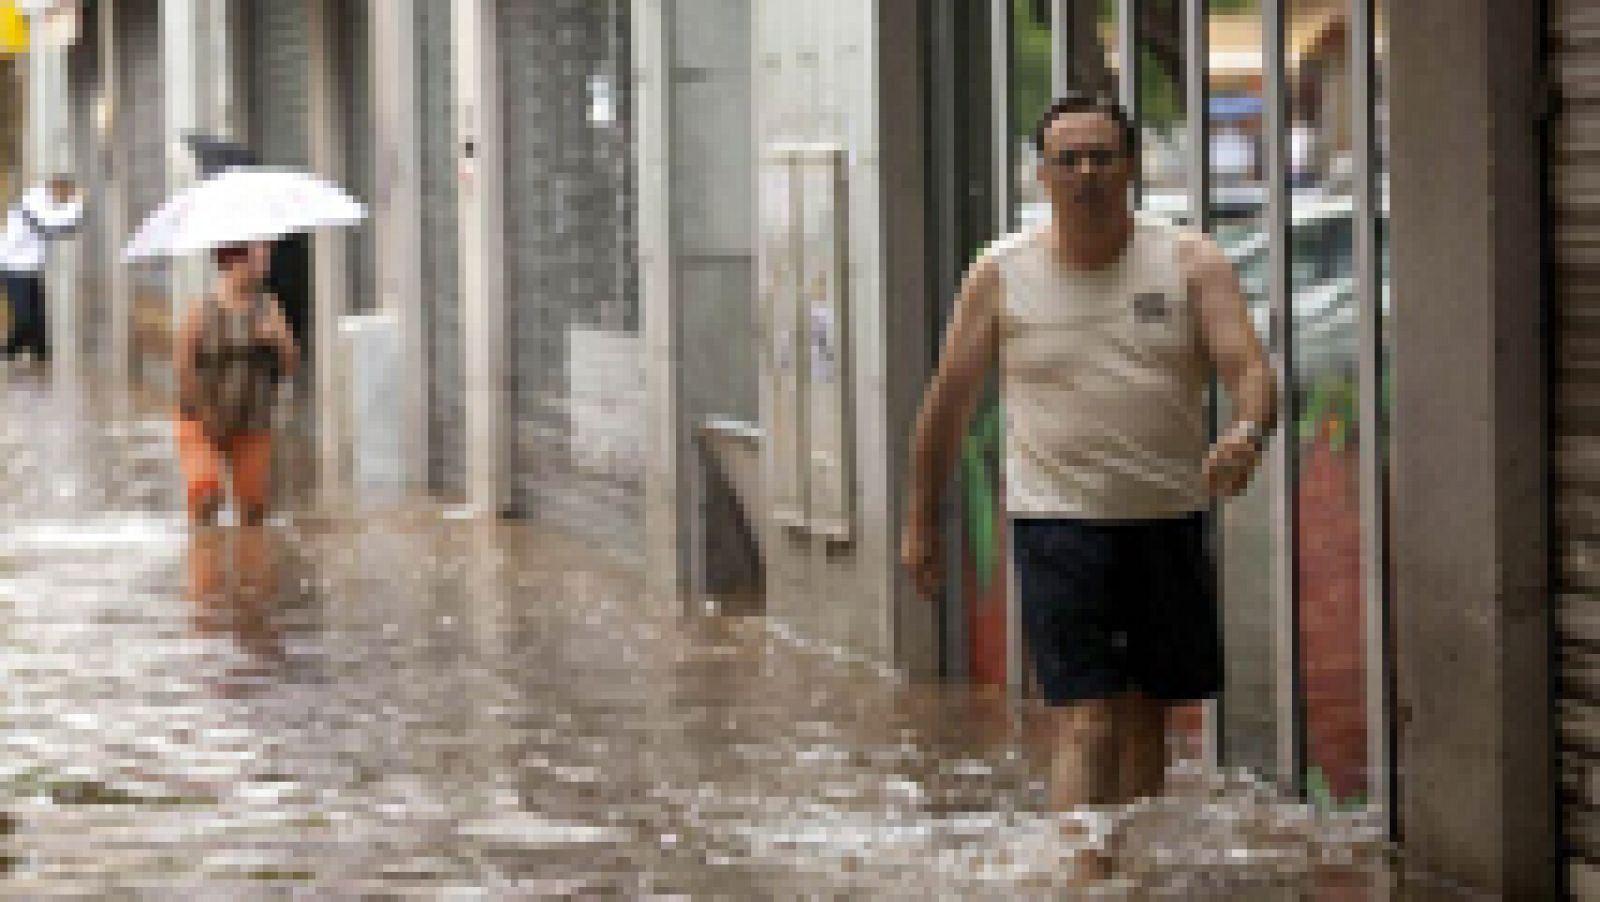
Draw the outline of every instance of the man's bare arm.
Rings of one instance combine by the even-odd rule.
[[[1189,245],[1187,268],[1208,356],[1232,400],[1235,423],[1255,423],[1263,432],[1270,431],[1277,422],[1278,406],[1276,375],[1249,314],[1248,305],[1237,272],[1223,251],[1210,238],[1199,238]],[[1216,493],[1227,498],[1243,490],[1259,460],[1258,449],[1240,441],[1236,433],[1224,432],[1206,465]]]
[[[1277,411],[1277,390],[1274,372],[1249,314],[1247,301],[1238,274],[1224,252],[1211,239],[1201,239],[1194,243],[1190,272],[1209,358],[1233,400],[1236,420],[1255,422],[1269,429],[1275,422]]]
[[[984,389],[986,378],[998,355],[998,314],[1001,285],[997,261],[984,256],[969,271],[956,302],[953,319],[947,331],[939,363],[916,420],[912,446],[910,510],[911,522],[930,525],[938,510],[942,492],[964,432]]]

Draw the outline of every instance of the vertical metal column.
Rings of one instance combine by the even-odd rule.
[[[318,481],[318,489],[325,495],[337,493],[343,486],[346,473],[343,398],[345,389],[341,356],[338,351],[339,323],[347,301],[348,242],[339,230],[322,229],[313,236],[313,328]],[[337,0],[300,0],[306,4],[310,31],[310,70],[307,102],[310,127],[310,169],[337,182],[344,182],[343,147],[336,59],[337,50],[334,20]]]
[[[957,138],[960,103],[958,12],[954,4],[938,4],[930,11],[929,36],[932,60],[929,134],[947,139],[930,141],[930,194],[935,215],[933,220],[932,273],[933,290],[927,344],[930,367],[937,366],[942,333],[950,317],[943,311],[957,293],[964,263],[961,221],[965,145]],[[970,668],[958,555],[945,555],[945,585],[938,598],[938,626],[941,639],[940,678],[956,682],[969,682]],[[946,506],[952,513],[943,517],[940,525],[946,548],[959,548],[962,540],[961,519],[952,512],[959,510],[959,502]],[[951,479],[948,498],[959,499]]]
[[[1052,92],[1055,97],[1061,97],[1070,87],[1071,37],[1073,21],[1073,0],[1051,0],[1051,68]]]
[[[1118,87],[1119,99],[1133,121],[1139,122],[1139,84],[1137,60],[1138,37],[1136,0],[1117,0],[1117,36],[1116,41],[1118,64]]]
[[[1185,165],[1189,224],[1197,231],[1208,232],[1211,226],[1209,204],[1210,165],[1209,154],[1209,41],[1206,0],[1184,0],[1183,6],[1186,128],[1189,137]],[[1219,693],[1218,697],[1207,701],[1202,707],[1202,743],[1204,759],[1212,766],[1220,766],[1222,754],[1221,709],[1227,700]],[[1220,520],[1213,520],[1213,534],[1220,535]]]
[[[997,230],[1002,234],[1012,228],[1015,205],[1015,187],[1012,183],[1012,165],[1015,154],[1012,146],[1011,123],[1011,83],[1012,58],[1011,45],[1013,29],[1012,3],[1007,0],[990,0],[991,25],[990,40],[990,61],[993,125],[995,136],[994,174],[999,189],[996,193]]]
[[[1264,48],[1263,79],[1267,213],[1265,220],[1268,247],[1272,350],[1276,353],[1281,404],[1280,427],[1269,450],[1274,529],[1273,567],[1278,713],[1278,772],[1286,787],[1297,794],[1303,791],[1304,733],[1300,686],[1297,584],[1294,568],[1296,523],[1294,438],[1292,426],[1296,415],[1290,376],[1293,370],[1291,255],[1285,133],[1288,96],[1285,15],[1286,0],[1262,0]]]
[[[1183,10],[1185,34],[1185,103],[1189,144],[1186,156],[1186,181],[1191,224],[1197,231],[1209,231],[1211,224],[1209,201],[1210,169],[1209,148],[1209,36],[1207,22],[1207,0],[1184,0]]]
[[[372,199],[376,278],[379,310],[394,316],[400,328],[404,371],[401,375],[401,425],[404,451],[403,477],[407,486],[420,487],[427,483],[429,452],[428,406],[429,360],[423,326],[425,304],[436,300],[423,298],[422,188],[419,145],[422,127],[418,120],[417,45],[416,17],[411,4],[369,1],[369,11],[374,117],[374,190]]]
[[[177,194],[192,185],[197,176],[197,163],[184,140],[186,134],[203,130],[209,106],[203,56],[204,19],[208,10],[207,0],[162,0],[159,7],[163,80],[166,100],[164,137],[167,162],[167,184],[169,196]],[[201,255],[173,259],[170,271],[171,321],[176,327],[191,301],[205,292],[208,284],[208,261]]]
[[[1014,151],[1011,130],[1011,88],[1013,21],[1012,3],[1007,0],[990,0],[991,21],[990,44],[992,113],[995,138],[996,230],[1003,234],[1015,226],[1016,189],[1013,180]],[[1023,698],[1027,689],[1022,628],[1014,567],[1010,547],[997,551],[1007,572],[1006,613],[1006,680],[1012,698]]]
[[[1385,532],[1382,409],[1382,334],[1375,164],[1375,86],[1374,0],[1349,0],[1349,56],[1352,66],[1352,138],[1354,146],[1354,243],[1359,325],[1358,392],[1360,514],[1369,776],[1369,798],[1393,812],[1387,703],[1390,693],[1387,656],[1388,598],[1385,561],[1387,542]]]
[[[468,500],[482,515],[497,515],[509,504],[510,416],[505,328],[503,186],[501,122],[494,0],[453,0],[457,104],[457,131],[461,186],[460,198],[463,376],[466,397],[465,438]]]
[[[638,195],[636,226],[647,412],[644,488],[646,574],[649,597],[663,611],[679,611],[688,587],[687,556],[688,532],[684,507],[692,502],[682,451],[683,368],[678,363],[683,339],[674,268],[679,249],[672,225],[672,83],[676,0],[633,0],[633,67],[639,79],[635,89],[635,143]]]
[[[101,264],[106,267],[107,310],[109,339],[107,350],[111,387],[118,397],[132,377],[132,286],[128,270],[122,259],[122,248],[134,225],[129,219],[130,116],[123,103],[123,42],[120,33],[127,10],[119,15],[116,3],[101,3],[96,10],[99,18],[101,65],[101,103],[106,117],[105,140],[106,189],[100,201],[103,205],[104,258]]]
[[[1116,41],[1118,64],[1118,96],[1131,121],[1138,125],[1140,121],[1140,83],[1138,67],[1139,30],[1137,16],[1139,4],[1134,0],[1118,0]],[[1131,201],[1137,206],[1142,205],[1143,201],[1145,180],[1142,173],[1142,167],[1136,161]]]
[[[203,48],[206,77],[203,117],[208,128],[219,134],[235,137],[243,132],[243,104],[239,102],[237,83],[233,76],[236,70],[236,58],[241,55],[235,23],[236,6],[229,0],[205,0],[207,7],[199,43]]]
[[[33,46],[27,56],[29,101],[27,116],[29,176],[18,191],[21,196],[44,179],[59,172],[72,173],[76,158],[70,94],[68,58],[70,47],[61,41],[67,31],[44,24],[65,13],[55,10],[33,19]],[[59,384],[70,385],[79,372],[78,287],[78,255],[75,242],[63,241],[50,249],[43,275],[48,286],[46,306],[50,344],[53,350],[52,371]]]

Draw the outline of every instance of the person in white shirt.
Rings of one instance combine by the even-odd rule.
[[[1128,112],[1108,98],[1073,91],[1050,106],[1034,132],[1051,217],[998,239],[973,263],[958,297],[938,367],[916,422],[902,551],[904,564],[924,596],[935,598],[943,576],[941,497],[991,372],[997,367],[1003,406],[1005,499],[1021,624],[1040,694],[1050,705],[1056,740],[1052,790],[1059,807],[1120,806],[1164,792],[1168,707],[1212,697],[1221,689],[1223,670],[1219,604],[1208,537],[1213,506],[1243,493],[1261,461],[1265,437],[1279,417],[1276,380],[1233,265],[1213,238],[1131,209],[1129,187],[1136,177],[1138,136]],[[1207,394],[1215,381],[1228,389],[1235,422],[1211,437]]]
[[[0,279],[11,306],[11,331],[0,355],[11,360],[19,351],[30,351],[38,362],[47,360],[50,354],[43,273],[48,243],[68,237],[74,232],[82,216],[82,200],[71,177],[57,175],[33,189],[7,212],[4,232],[0,236]]]

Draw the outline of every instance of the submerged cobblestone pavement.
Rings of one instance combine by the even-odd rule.
[[[304,510],[278,516],[268,527],[191,534],[180,515],[168,424],[159,415],[118,415],[13,374],[0,402],[0,670],[6,689],[0,776],[6,898],[54,895],[226,899],[309,897],[515,898],[612,895],[1251,899],[1464,899],[1391,865],[1372,816],[1317,817],[1241,776],[1179,768],[1174,797],[1108,818],[1081,817],[1093,834],[1115,822],[1116,876],[1091,886],[1073,878],[1077,819],[1045,810],[1044,757],[1035,715],[963,688],[912,686],[877,668],[800,642],[761,617],[658,617],[641,598],[634,573],[580,545],[527,524],[478,522],[439,506],[366,516]]]

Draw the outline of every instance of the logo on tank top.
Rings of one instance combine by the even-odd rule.
[[[1136,320],[1140,323],[1148,324],[1165,322],[1169,314],[1167,298],[1162,292],[1142,292],[1136,294],[1133,299],[1133,308]]]

